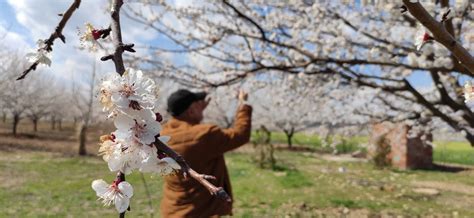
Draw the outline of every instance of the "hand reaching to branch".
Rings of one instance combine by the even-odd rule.
[[[237,94],[238,101],[238,105],[240,106],[247,103],[248,95],[249,94],[245,92],[241,89],[240,88],[238,95]]]

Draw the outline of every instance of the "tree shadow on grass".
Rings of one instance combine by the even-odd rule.
[[[473,168],[470,168],[466,166],[444,165],[446,164],[433,164],[433,167],[430,169],[426,169],[429,171],[434,171],[445,172],[456,173],[469,170],[473,170]]]
[[[445,164],[433,163],[432,167],[430,168],[419,169],[407,170],[392,169],[393,172],[398,173],[411,174],[415,172],[416,171],[428,171],[439,172],[456,173],[465,171],[474,170],[474,167],[466,166],[455,165],[449,164]]]

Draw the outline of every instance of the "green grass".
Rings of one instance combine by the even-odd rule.
[[[468,142],[462,141],[434,141],[435,146],[433,156],[435,162],[450,163],[470,165],[474,165],[474,149]],[[367,136],[357,136],[340,140],[343,141],[335,146],[339,153],[350,153],[359,149],[366,150],[359,145],[366,144],[369,140]],[[303,133],[296,133],[293,139],[295,144],[309,146],[323,152],[331,152],[329,148],[321,148],[322,143],[320,137],[315,134],[310,135]],[[273,132],[271,142],[274,144],[287,144],[287,140],[285,134],[281,132]],[[255,133],[251,135],[255,138]]]
[[[251,151],[229,153],[226,158],[232,182],[235,199],[235,217],[283,217],[288,214],[292,216],[307,217],[321,211],[332,216],[337,216],[332,208],[348,207],[352,210],[366,210],[372,214],[377,214],[389,211],[395,214],[412,216],[434,214],[448,216],[455,210],[462,216],[473,217],[474,213],[470,206],[474,201],[472,196],[444,190],[442,195],[435,198],[428,198],[412,192],[410,184],[413,181],[431,181],[444,182],[449,185],[460,184],[474,186],[474,182],[469,174],[461,174],[427,171],[374,170],[373,166],[367,163],[350,163],[330,162],[310,156],[306,153],[283,151],[276,151],[278,167],[276,171],[261,169],[257,167],[253,160]],[[117,217],[116,211],[112,208],[105,208],[96,200],[96,196],[90,186],[92,180],[101,178],[111,182],[115,176],[108,171],[106,164],[100,159],[93,157],[67,157],[57,154],[41,152],[23,152],[0,152],[0,206],[1,204],[0,217]],[[131,205],[132,211],[128,213],[129,217],[146,217],[150,213],[144,187],[139,173],[134,173],[126,178],[133,185],[135,192]],[[162,178],[145,175],[152,193],[153,209],[156,218],[159,213],[159,201],[161,197]],[[461,201],[470,202],[456,207],[446,202],[458,202]],[[338,172],[338,167],[346,167],[347,173]],[[382,190],[384,186],[394,187],[392,191]]]
[[[474,165],[474,148],[470,146],[470,144],[466,142],[454,141],[449,142],[435,142],[434,157],[434,161],[439,162],[454,163],[459,164]]]

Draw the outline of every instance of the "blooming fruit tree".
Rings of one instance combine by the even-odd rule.
[[[472,105],[466,103],[462,95],[464,81],[474,78],[474,59],[470,52],[474,47],[474,17],[472,0],[460,0],[420,1],[414,0],[392,1],[321,1],[307,0],[269,1],[259,0],[223,1],[200,0],[199,4],[163,1],[148,1],[144,2],[156,13],[145,13],[131,7],[126,14],[145,28],[164,35],[177,48],[171,49],[169,45],[149,47],[156,54],[165,57],[171,54],[180,57],[183,53],[196,64],[167,63],[146,57],[140,57],[142,61],[156,67],[157,72],[173,71],[173,76],[190,79],[193,84],[212,87],[232,85],[251,77],[271,76],[277,74],[332,75],[334,79],[353,85],[353,89],[369,88],[378,92],[384,106],[395,109],[406,115],[404,121],[411,121],[428,116],[434,120],[439,120],[453,130],[461,132],[474,147],[474,114]],[[421,86],[420,82],[424,83],[429,90]],[[404,107],[398,107],[400,102],[404,103]]]
[[[99,198],[107,206],[114,204],[121,217],[125,217],[125,212],[130,209],[130,199],[133,195],[133,188],[131,184],[125,181],[125,176],[136,170],[143,172],[155,173],[164,176],[176,173],[182,173],[184,177],[190,176],[206,187],[211,193],[226,202],[232,201],[222,187],[216,187],[206,180],[211,179],[216,179],[212,176],[199,174],[190,168],[183,158],[166,145],[169,137],[160,135],[162,116],[153,111],[155,100],[154,90],[156,89],[154,81],[146,77],[142,71],[130,68],[126,69],[124,65],[122,56],[124,52],[136,52],[133,48],[134,44],[123,44],[120,25],[120,9],[123,4],[123,0],[113,0],[111,10],[111,23],[109,28],[103,29],[95,29],[89,24],[81,37],[82,45],[88,47],[92,51],[96,50],[97,45],[102,46],[96,41],[111,36],[114,47],[114,52],[101,58],[102,61],[113,61],[117,73],[107,78],[101,83],[99,99],[103,106],[104,111],[109,111],[108,117],[114,119],[116,130],[109,135],[102,136],[99,153],[107,163],[110,171],[117,173],[116,179],[110,183],[100,179],[92,182],[92,187]],[[61,13],[62,18],[55,30],[47,40],[38,40],[38,50],[27,55],[28,60],[32,63],[30,67],[24,71],[18,80],[24,79],[28,74],[36,69],[38,65],[51,65],[51,54],[54,41],[58,38],[65,42],[65,38],[62,31],[67,22],[74,12],[80,6],[81,0],[75,0],[63,15]]]

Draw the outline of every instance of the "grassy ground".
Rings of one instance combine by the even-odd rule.
[[[226,156],[236,198],[235,211],[236,217],[305,216],[323,214],[331,216],[346,213],[355,217],[385,214],[412,216],[421,215],[438,215],[449,216],[456,214],[469,217],[474,216],[471,206],[474,201],[474,192],[473,171],[465,171],[461,173],[451,173],[431,171],[412,171],[374,170],[368,163],[327,161],[309,153],[278,151],[277,155],[280,171],[274,171],[257,168],[252,157],[252,150],[248,148],[230,154]],[[97,201],[90,184],[93,179],[102,178],[109,181],[113,180],[113,174],[109,173],[105,163],[97,157],[70,157],[58,153],[22,151],[2,151],[0,161],[0,181],[0,195],[0,217],[63,217],[67,216],[78,217],[116,217],[114,209],[102,207],[101,203]],[[158,217],[162,178],[144,175],[152,194],[152,210],[150,209],[140,174],[134,173],[127,178],[134,185],[135,193],[131,206],[133,210],[128,214],[132,217],[147,216],[152,212]],[[412,192],[415,187],[433,187],[434,183],[441,192],[441,195],[431,196]],[[339,172],[340,167],[347,169],[344,173]]]
[[[468,142],[464,141],[434,141],[435,146],[433,156],[435,162],[448,163],[471,165],[474,165],[474,149]],[[302,133],[297,133],[294,137],[295,144],[309,146],[316,149],[316,150],[323,151],[325,150],[321,148],[322,141],[318,135],[310,135]],[[364,136],[359,136],[346,139],[344,142],[337,146],[338,150],[347,150],[349,153],[354,150],[358,149],[357,147],[364,144],[368,143],[368,137]],[[286,144],[287,140],[285,134],[276,132],[272,134],[272,143],[277,144]]]
[[[465,170],[457,173],[437,171],[418,171],[376,170],[367,162],[331,161],[318,153],[289,151],[280,149],[276,151],[278,171],[256,168],[255,153],[252,146],[248,145],[236,151],[225,155],[231,177],[235,198],[235,217],[316,217],[324,215],[330,217],[346,215],[350,217],[369,217],[379,215],[426,216],[459,217],[474,217],[474,212],[471,208],[474,201],[474,170]],[[101,178],[107,181],[112,181],[114,177],[108,170],[105,162],[96,156],[78,157],[74,155],[77,150],[73,129],[58,131],[49,131],[49,125],[43,123],[39,133],[31,134],[26,123],[20,129],[20,137],[15,138],[7,134],[8,130],[0,125],[0,217],[116,217],[116,211],[112,208],[104,208],[100,202],[96,201],[96,196],[90,186],[92,180]],[[135,173],[126,178],[134,185],[135,195],[132,199],[132,211],[128,213],[129,217],[159,216],[159,203],[161,192],[162,178],[144,175],[151,193],[151,208],[144,188],[141,174]],[[465,144],[452,142],[438,144],[435,150],[435,160],[455,163],[474,164],[468,160],[472,151]],[[97,136],[103,133],[94,128],[87,148],[94,154],[97,147]],[[440,194],[431,195],[415,192],[414,188],[425,188],[436,189]],[[306,138],[301,134],[298,139],[316,143],[316,138]]]
[[[434,160],[439,162],[454,163],[472,165],[474,165],[474,148],[470,146],[468,142],[451,141],[453,142],[435,142],[436,146],[434,150]]]

